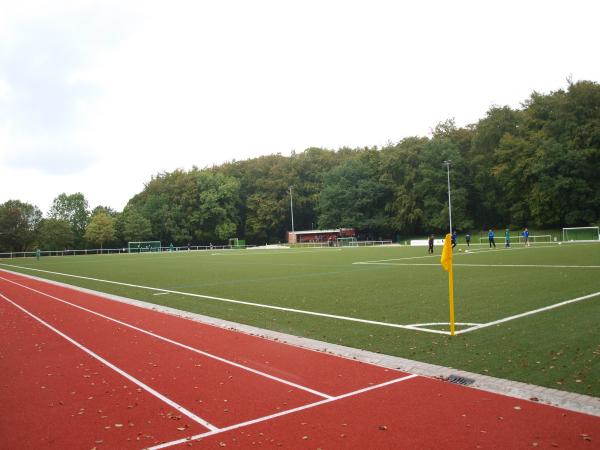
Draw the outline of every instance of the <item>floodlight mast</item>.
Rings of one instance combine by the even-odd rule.
[[[449,221],[449,231],[451,235],[453,230],[452,228],[452,224],[451,203],[451,195],[450,174],[450,170],[451,160],[447,160],[442,163],[446,166],[447,170],[447,175],[448,195],[448,199]]]
[[[291,222],[292,232],[294,232],[294,225],[293,206],[293,196],[292,192],[293,186],[291,186],[289,187],[290,197],[290,202],[291,218]]]

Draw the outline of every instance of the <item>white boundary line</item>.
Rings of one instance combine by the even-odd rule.
[[[310,393],[317,396],[327,399],[332,398],[332,396],[292,382],[246,366],[209,353],[157,334],[105,315],[67,301],[19,283],[0,276],[0,279],[19,286],[76,308],[87,312],[153,337],[166,342],[202,355],[218,361],[238,368],[269,379]]]
[[[481,248],[467,247],[465,251],[460,253],[463,255],[473,255],[481,253],[492,252],[498,252],[506,250],[517,251],[527,250],[530,251],[534,249],[549,248],[558,248],[558,244],[552,244],[550,245],[537,245],[533,247],[524,247],[499,248],[495,249]],[[440,257],[442,255],[424,255],[420,256],[397,258],[380,260],[364,261],[355,262],[352,264],[360,264],[383,263],[390,261],[397,261],[413,259],[430,258]],[[462,248],[466,247],[462,244],[458,245]],[[473,245],[479,245],[478,243]]]
[[[11,267],[24,270],[28,270],[45,273],[69,277],[131,287],[148,290],[206,299],[215,300],[249,306],[258,307],[315,316],[382,326],[397,328],[414,330],[437,334],[450,334],[447,332],[438,330],[419,328],[413,327],[409,325],[403,325],[357,318],[353,317],[336,315],[276,306],[218,297],[165,289],[114,281],[50,271],[8,264],[0,263],[0,266]]]
[[[413,374],[376,385],[354,391],[324,400],[319,401],[281,412],[244,422],[219,429],[160,444],[149,448],[146,450],[157,450],[169,447],[175,445],[211,436],[232,430],[240,428],[297,412],[339,400],[393,384],[409,380],[419,376]]]
[[[218,428],[167,397],[161,394],[141,381],[121,369],[100,356],[62,332],[16,303],[4,295],[0,293],[0,297],[25,313],[78,348],[132,382],[152,395],[185,415],[197,423],[207,428],[212,431],[218,430]]]
[[[489,327],[495,325],[523,317],[535,314],[560,307],[569,304],[581,301],[595,297],[600,295],[600,290],[598,292],[568,300],[545,307],[519,314],[511,316],[501,319],[483,324],[477,325],[473,327],[458,331],[454,334],[462,334],[483,328]]]
[[[453,263],[453,266],[474,267],[493,267],[532,268],[600,268],[600,265],[554,265],[532,264],[481,264],[459,263]],[[405,263],[383,262],[355,262],[354,265],[380,265],[403,266],[440,266],[440,263]]]

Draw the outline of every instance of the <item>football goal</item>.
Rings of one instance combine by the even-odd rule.
[[[230,249],[231,248],[245,248],[245,240],[244,240],[237,238],[230,238],[228,244]]]
[[[563,241],[567,242],[584,241],[600,241],[600,235],[599,226],[593,227],[577,227],[563,228]]]
[[[158,252],[162,251],[161,250],[161,241],[138,241],[136,242],[128,242],[128,252],[131,253]]]
[[[552,235],[530,235],[529,238],[529,242],[532,243],[548,243],[552,242]],[[516,241],[523,244],[525,243],[525,238],[523,235],[519,235],[517,240]]]
[[[552,235],[529,235],[529,243],[548,243],[552,242]],[[519,244],[525,244],[525,238],[520,234],[512,233],[510,239],[510,245]],[[496,245],[505,245],[505,236],[504,235],[500,236],[496,236],[495,241]],[[479,243],[483,245],[488,244],[489,240],[487,237],[479,237]]]
[[[354,247],[358,246],[357,238],[353,237],[338,237],[337,240],[337,246],[340,247],[350,247],[350,246]]]

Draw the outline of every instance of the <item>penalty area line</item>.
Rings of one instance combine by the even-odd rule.
[[[412,374],[406,376],[375,385],[323,400],[311,403],[288,410],[240,423],[232,425],[219,429],[160,444],[149,448],[146,450],[158,450],[180,444],[226,432],[273,419],[300,411],[313,408],[318,406],[361,394],[366,392],[415,378],[420,375]]]

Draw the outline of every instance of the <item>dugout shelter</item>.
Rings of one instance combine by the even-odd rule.
[[[325,243],[331,241],[337,241],[338,238],[356,238],[356,232],[354,228],[340,228],[338,229],[312,230],[288,232],[288,244],[305,243]]]

